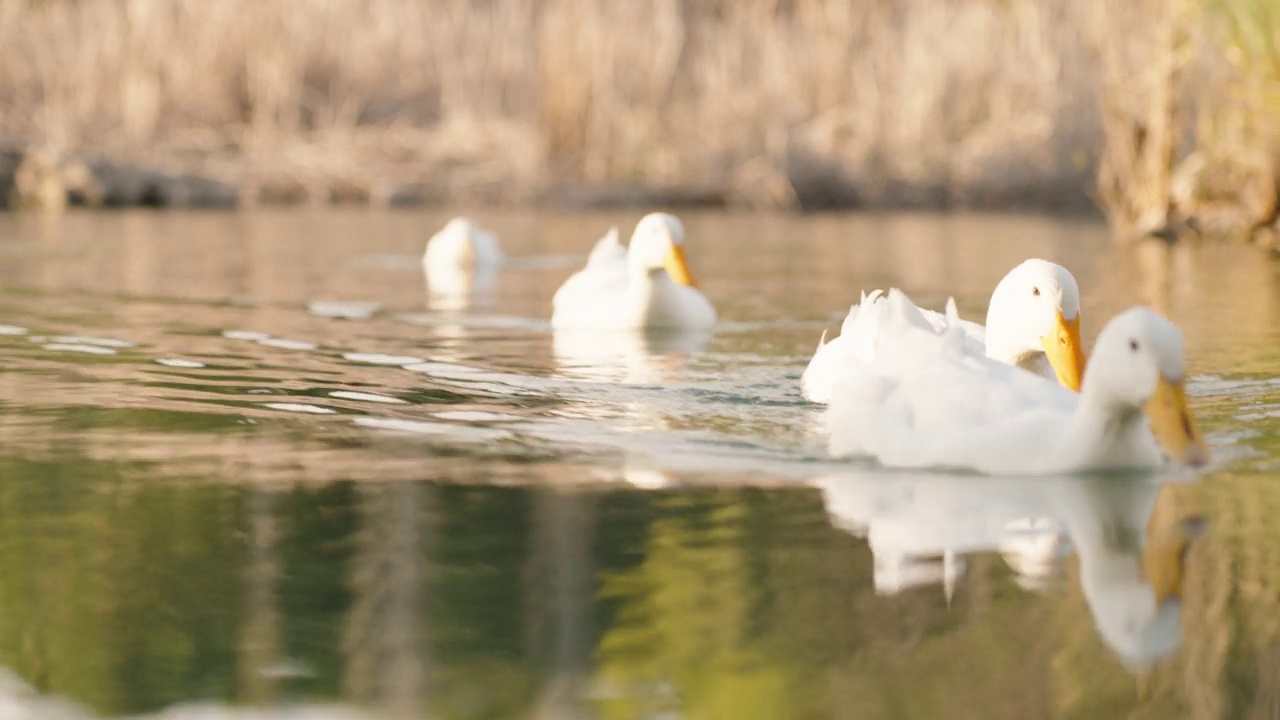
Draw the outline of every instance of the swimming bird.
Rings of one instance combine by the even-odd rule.
[[[967,351],[975,355],[984,355],[1000,362],[1025,368],[1048,378],[1056,378],[1062,385],[1073,390],[1079,389],[1085,363],[1080,336],[1080,297],[1077,282],[1071,273],[1060,265],[1040,259],[1028,259],[1007,273],[997,285],[989,303],[985,326],[959,319],[953,300],[948,301],[946,315],[926,310],[920,311],[935,328],[956,324],[964,330]],[[876,332],[878,314],[884,311],[882,292],[876,291],[851,308],[839,336],[828,342],[822,341],[802,376],[802,394],[812,402],[829,403],[833,386],[850,365],[870,362],[874,351],[870,338],[876,334],[878,346],[893,342],[893,337]]]
[[[432,305],[440,309],[459,309],[468,306],[473,296],[492,292],[496,277],[505,259],[496,235],[482,228],[468,217],[455,217],[429,239],[423,257],[423,264]]]
[[[1080,393],[1007,364],[967,352],[965,330],[952,325],[936,328],[901,291],[891,290],[871,335],[876,349],[870,363],[854,366],[842,375],[832,394],[828,416],[829,448],[834,455],[868,456],[890,467],[942,467],[991,474],[1035,474],[1160,467],[1166,461],[1161,449],[1172,459],[1195,467],[1208,463],[1208,449],[1187,408],[1184,387],[1183,335],[1174,324],[1148,308],[1134,307],[1112,319],[1099,335]],[[878,343],[879,335],[894,337],[892,342]]]
[[[557,329],[624,330],[651,329],[678,330],[708,330],[716,324],[716,311],[697,287],[683,251],[684,233],[682,224],[675,216],[665,213],[652,213],[642,218],[633,232],[629,247],[623,250],[615,231],[601,239],[593,249],[586,266],[568,279],[558,290],[553,299],[552,326]]]

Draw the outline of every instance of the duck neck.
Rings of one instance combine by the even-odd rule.
[[[644,312],[650,315],[664,312],[673,301],[673,296],[676,286],[662,267],[650,268],[633,262],[629,267],[629,280],[627,284],[627,294],[636,306],[645,308]]]
[[[667,277],[665,270],[662,266],[652,267],[636,261],[633,258],[628,264],[628,271],[632,281],[642,281],[646,283],[651,283],[658,282]]]
[[[1045,356],[1043,350],[1034,347],[1028,348],[1024,343],[1012,342],[1008,339],[1008,333],[1001,331],[1008,326],[995,311],[988,312],[985,343],[986,354],[988,358],[1006,364],[1030,369],[1034,369],[1039,361],[1043,360]]]
[[[1068,425],[1064,450],[1074,456],[1067,459],[1086,470],[1092,464],[1105,462],[1109,464],[1130,459],[1119,457],[1117,453],[1133,445],[1134,436],[1144,430],[1144,415],[1141,408],[1115,400],[1095,386],[1086,383],[1080,394],[1080,400],[1075,413]],[[1089,448],[1087,457],[1083,448]]]
[[[1038,374],[1047,362],[1046,354],[1040,350],[1013,350],[997,345],[993,346],[989,345],[987,349],[987,357],[995,361],[1029,370]]]

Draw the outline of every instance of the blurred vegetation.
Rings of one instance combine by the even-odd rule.
[[[42,0],[0,6],[0,140],[11,148],[7,169],[18,204],[59,205],[66,201],[179,203],[253,201],[720,202],[753,207],[956,205],[1083,208],[1096,199],[1120,227],[1156,233],[1187,228],[1229,234],[1255,233],[1274,224],[1279,0],[1111,0],[1084,4],[1061,0],[880,0],[754,0],[738,3],[680,0],[650,2],[333,0],[204,3],[139,0]],[[185,172],[216,183],[174,185]],[[164,173],[127,172],[120,164],[157,169]]]

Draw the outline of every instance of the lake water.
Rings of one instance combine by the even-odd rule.
[[[55,218],[0,214],[0,718],[57,717],[727,718],[1275,717],[1280,710],[1280,526],[1269,513],[1280,505],[1280,267],[1247,248],[1226,245],[1114,247],[1094,220],[968,215],[683,215],[691,264],[723,320],[714,337],[591,340],[553,335],[547,323],[551,295],[611,223],[628,233],[640,214],[483,214],[512,257],[490,294],[447,303],[427,295],[419,260],[426,239],[449,218],[436,212],[294,211],[242,213],[77,213]],[[1202,479],[1106,478],[1024,482],[894,473],[826,458],[818,408],[801,401],[797,381],[824,328],[832,332],[862,290],[899,285],[928,307],[955,295],[963,316],[981,319],[993,284],[1012,266],[1033,255],[1067,264],[1081,284],[1086,346],[1109,316],[1134,303],[1153,304],[1187,332],[1192,406],[1215,452]],[[1187,553],[1181,595],[1156,617],[1129,610],[1133,596],[1151,597],[1153,550],[1203,517],[1208,525]]]

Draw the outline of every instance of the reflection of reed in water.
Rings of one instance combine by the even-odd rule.
[[[263,704],[273,701],[276,697],[280,674],[272,671],[281,659],[281,631],[277,592],[280,569],[277,545],[279,530],[274,511],[276,493],[256,486],[248,493],[248,523],[249,529],[244,622],[241,630],[240,653],[240,678],[243,700],[250,703]]]
[[[1197,550],[1200,571],[1189,578],[1186,597],[1188,614],[1186,657],[1179,671],[1154,678],[1184,694],[1190,717],[1274,718],[1280,716],[1280,662],[1276,662],[1280,649],[1280,528],[1275,520],[1280,513],[1280,493],[1271,479],[1253,475],[1218,474],[1210,485],[1198,489],[1193,501],[1204,506],[1215,520],[1213,530]]]
[[[354,539],[355,549],[349,583],[354,597],[342,643],[346,664],[343,680],[345,694],[353,701],[379,705],[389,718],[420,718],[426,716],[429,667],[422,618],[424,614],[426,563],[433,492],[429,485],[414,482],[360,485],[358,489],[361,525]]]
[[[529,570],[532,579],[534,616],[530,625],[534,655],[547,673],[533,717],[556,720],[591,716],[583,702],[591,661],[593,629],[592,606],[594,585],[592,556],[594,513],[594,499],[590,496],[572,489],[560,490],[552,488],[537,492],[534,496],[532,549]]]

